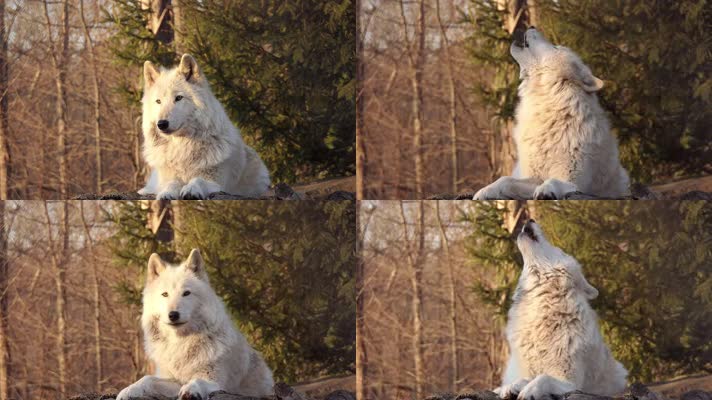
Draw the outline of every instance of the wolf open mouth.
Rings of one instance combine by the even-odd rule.
[[[524,225],[520,234],[530,238],[531,239],[536,242],[538,241],[538,237],[536,235],[532,226],[532,221],[530,220]]]

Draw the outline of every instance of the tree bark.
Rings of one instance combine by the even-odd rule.
[[[426,32],[426,9],[425,0],[419,0],[418,37],[415,60],[412,64],[412,88],[413,102],[412,106],[413,118],[413,141],[415,168],[415,186],[416,198],[422,198],[423,194],[424,174],[423,123],[423,78],[426,59],[425,46]]]
[[[103,380],[102,342],[101,319],[101,304],[100,289],[99,274],[97,270],[97,263],[91,263],[92,275],[92,299],[94,315],[94,336],[95,368],[96,372],[95,389],[98,393],[101,393]],[[91,231],[85,217],[84,210],[84,202],[79,202],[80,206],[80,214],[85,235],[88,244],[90,253],[95,260],[96,256],[94,245],[94,241],[91,235]],[[94,217],[96,217],[96,207],[95,209]],[[93,202],[94,206],[98,203]]]
[[[5,202],[0,200],[0,400],[6,400],[10,399],[9,393],[10,377],[10,363],[11,359],[10,354],[8,324],[9,303],[8,298],[9,270],[9,265],[7,255],[7,236],[5,224]]]
[[[450,391],[457,392],[460,376],[458,354],[458,333],[456,302],[457,297],[453,266],[453,261],[451,255],[449,243],[440,214],[440,201],[436,201],[436,218],[441,238],[442,244],[446,254],[448,289],[448,301],[450,340],[450,356],[451,382]]]
[[[356,90],[356,97],[355,99],[356,107],[356,193],[357,199],[364,199],[364,177],[366,173],[366,151],[363,139],[364,115],[363,94],[364,82],[363,84],[365,66],[364,61],[363,28],[360,15],[361,5],[361,0],[356,0],[357,33],[356,40],[357,49]]]
[[[412,341],[415,384],[415,397],[419,399],[423,396],[425,383],[424,366],[424,340],[422,316],[423,300],[422,278],[423,272],[423,255],[425,240],[424,202],[418,202],[417,229],[413,234],[413,241],[417,241],[416,248],[408,251],[407,261],[410,268],[410,279],[412,295],[411,303],[412,323],[413,332]],[[404,240],[408,241],[407,220],[402,200],[400,203],[400,213],[404,234]]]
[[[87,48],[88,49],[90,65],[93,90],[94,126],[96,181],[96,189],[97,193],[103,193],[103,175],[102,158],[101,135],[101,102],[98,73],[98,69],[93,41],[91,37],[88,25],[86,21],[84,10],[84,0],[79,0],[80,10],[80,16]]]
[[[447,36],[447,30],[442,20],[440,2],[440,0],[436,0],[436,13],[439,27],[441,31],[441,35],[446,56],[446,68],[448,84],[448,90],[449,96],[448,100],[449,116],[450,152],[450,159],[452,175],[451,183],[453,192],[457,192],[459,182],[458,159],[458,144],[457,121],[457,97],[451,53],[449,40]]]
[[[8,50],[7,35],[5,31],[5,0],[0,0],[0,100],[0,200],[7,200],[9,195],[10,188],[11,162],[9,143],[9,134],[10,130],[9,125],[8,94],[8,71],[7,56]]]
[[[59,50],[52,37],[52,24],[50,18],[49,11],[48,0],[44,0],[43,4],[46,21],[46,25],[51,52],[50,58],[55,72],[56,100],[56,115],[57,153],[59,168],[59,182],[58,186],[59,198],[63,199],[67,199],[67,154],[66,147],[67,125],[67,101],[66,82],[67,70],[69,63],[69,0],[62,0],[62,8],[60,41]]]
[[[365,262],[363,258],[363,243],[365,232],[361,231],[357,241],[356,255],[357,259],[356,278],[356,376],[356,398],[360,400],[366,400],[368,387],[367,376],[368,359],[365,344],[365,336],[364,292],[365,286],[364,284]],[[357,212],[356,216],[357,220],[356,226],[361,230],[360,217],[361,213]]]
[[[67,366],[66,359],[67,355],[66,334],[66,272],[67,254],[69,246],[69,217],[68,202],[62,201],[61,206],[61,224],[58,231],[59,237],[55,240],[52,227],[53,223],[50,213],[49,207],[47,202],[43,202],[45,213],[47,228],[47,234],[51,255],[50,257],[54,274],[56,298],[55,302],[56,324],[56,342],[57,360],[58,372],[57,370],[58,381],[57,390],[60,398],[64,398],[66,394],[66,386],[67,382],[66,378]]]
[[[493,174],[493,178],[506,175],[511,175],[516,161],[516,149],[513,137],[513,120],[508,120],[503,123],[500,133],[492,135],[491,151],[493,151],[490,162],[494,167]],[[504,23],[504,27],[511,35],[518,29],[522,29],[532,24],[535,18],[533,14],[535,0],[498,0],[499,9],[506,13],[506,17]]]

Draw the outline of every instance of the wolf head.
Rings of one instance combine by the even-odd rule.
[[[552,88],[564,84],[574,84],[590,94],[603,88],[603,81],[593,75],[591,71],[573,51],[566,47],[553,45],[538,31],[533,26],[524,32],[522,37],[512,43],[510,53],[520,67],[520,79],[524,82]]]
[[[193,249],[187,260],[177,265],[168,264],[156,253],[152,254],[148,262],[146,285],[143,294],[143,317],[145,321],[170,327],[177,330],[186,329],[207,323],[206,318],[210,315],[200,309],[202,305],[212,304],[215,295],[210,286],[202,257],[198,249]]]
[[[529,220],[524,225],[517,239],[517,245],[523,257],[524,263],[524,268],[522,275],[524,279],[533,271],[545,273],[549,271],[559,271],[564,273],[567,279],[572,285],[574,289],[581,291],[586,298],[593,299],[598,296],[598,291],[588,283],[583,274],[580,264],[571,256],[562,251],[561,249],[550,244],[547,240],[538,224],[533,220]]]
[[[158,68],[148,60],[144,64],[144,78],[143,117],[150,126],[165,135],[174,135],[183,136],[193,134],[187,127],[189,121],[195,117],[195,113],[207,106],[203,103],[209,90],[207,81],[194,58],[188,54],[183,54],[179,66],[169,70]]]

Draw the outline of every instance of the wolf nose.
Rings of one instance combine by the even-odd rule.
[[[177,322],[175,321],[179,320],[180,316],[179,312],[174,311],[170,311],[168,316],[170,321],[173,322]]]
[[[530,218],[527,223],[527,224],[531,224],[535,223],[535,220]]]
[[[536,30],[536,27],[532,25],[527,29],[531,29]]]
[[[157,122],[157,126],[161,131],[165,131],[169,126],[169,121],[167,120],[160,120]]]

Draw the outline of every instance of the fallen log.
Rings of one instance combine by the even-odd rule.
[[[207,200],[355,200],[355,192],[345,190],[341,190],[335,187],[322,188],[311,190],[302,190],[298,187],[293,188],[287,184],[279,183],[274,186],[268,193],[263,196],[257,197],[248,197],[230,194],[225,192],[216,192],[209,195]],[[77,200],[155,200],[155,195],[142,195],[136,192],[113,192],[115,193],[100,194],[90,193],[77,195],[72,199]],[[303,188],[309,189],[309,185]]]
[[[579,391],[570,392],[560,396],[551,396],[553,400],[667,400],[670,398],[658,392],[652,391],[642,384],[633,384],[623,395],[615,397],[604,396],[586,393]],[[454,394],[448,393],[429,396],[425,400],[501,400],[498,395],[491,391],[479,391],[470,393]],[[684,393],[679,397],[679,400],[712,400],[712,392],[708,392],[700,390],[692,390]],[[506,400],[517,400],[516,396],[512,396]]]
[[[607,198],[579,192],[575,192],[567,194],[565,200],[708,200],[712,200],[712,176],[687,179],[679,181],[649,186],[638,184],[631,185],[631,195],[620,198]],[[442,194],[434,195],[428,198],[430,200],[471,200],[477,190],[472,190],[457,194]],[[511,200],[530,200],[532,199],[521,198],[519,199],[508,199]]]
[[[337,390],[322,397],[308,397],[300,393],[288,385],[283,383],[277,383],[275,386],[275,395],[264,397],[243,396],[238,394],[234,394],[221,391],[210,393],[206,400],[356,400],[355,394],[351,392],[343,390]],[[67,400],[114,400],[118,393],[108,394],[89,393],[75,396]],[[176,400],[163,396],[152,396],[148,397],[139,397],[133,398],[130,400]]]

